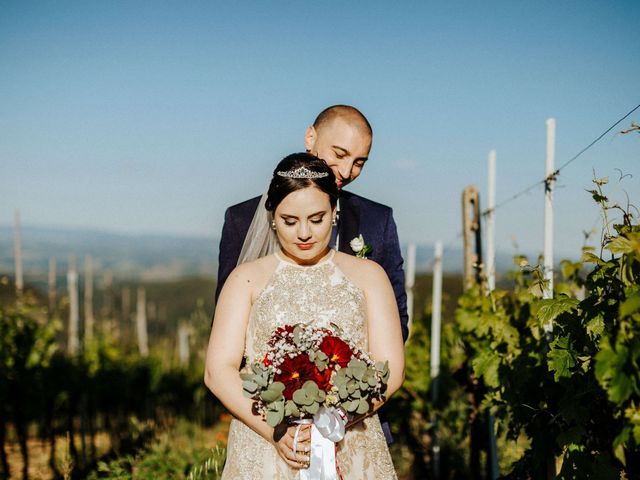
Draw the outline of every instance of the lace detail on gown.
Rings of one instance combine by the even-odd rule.
[[[279,263],[269,281],[252,306],[245,342],[245,356],[248,362],[264,357],[267,349],[267,341],[278,326],[300,323],[312,323],[318,326],[338,325],[349,338],[363,349],[368,351],[364,293],[350,281],[333,262],[335,251],[331,251],[325,259],[313,266],[301,266],[290,263],[276,253]],[[377,415],[372,415],[348,430],[343,440],[337,444],[337,462],[344,480],[380,480],[395,479],[396,475],[382,429]],[[293,480],[298,478],[298,471],[291,468],[282,460],[273,446],[241,422],[235,419],[231,423],[228,440],[227,457],[222,479],[264,480],[281,479]]]

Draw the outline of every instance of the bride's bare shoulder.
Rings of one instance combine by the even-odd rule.
[[[268,280],[279,262],[274,255],[269,255],[250,262],[247,262],[237,266],[231,273],[227,281],[231,281],[240,285],[244,285],[252,289],[254,288],[261,289]]]
[[[365,291],[371,285],[381,281],[388,281],[388,278],[383,268],[374,261],[360,258],[340,252],[336,252],[335,263],[349,279]]]

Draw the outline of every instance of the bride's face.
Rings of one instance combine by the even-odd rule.
[[[300,264],[312,264],[319,260],[325,253],[330,240],[334,212],[331,207],[329,196],[316,187],[309,187],[292,192],[286,196],[276,208],[274,214],[277,235],[284,253]]]

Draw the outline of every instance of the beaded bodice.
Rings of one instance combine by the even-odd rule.
[[[275,329],[280,326],[302,323],[325,327],[335,324],[342,330],[342,334],[365,351],[368,349],[364,293],[346,277],[334,262],[335,251],[332,250],[323,260],[313,266],[301,266],[289,262],[276,253],[278,264],[267,284],[256,299],[252,307],[246,335],[245,356],[250,363],[266,354],[268,340]]]

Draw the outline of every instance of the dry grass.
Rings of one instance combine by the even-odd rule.
[[[50,447],[48,442],[43,442],[38,439],[29,439],[27,443],[29,455],[29,467],[28,465],[29,478],[35,480],[48,480],[53,479],[53,475],[49,465]],[[55,455],[57,468],[65,477],[69,476],[73,467],[69,450],[68,435],[61,436],[56,437],[56,450]],[[18,476],[23,467],[23,459],[18,443],[11,442],[6,447],[10,469],[13,476]],[[100,432],[96,434],[96,452],[98,457],[105,454],[110,450],[111,446],[108,434],[105,432]],[[79,435],[74,435],[74,443],[77,449],[81,450],[81,440]]]

